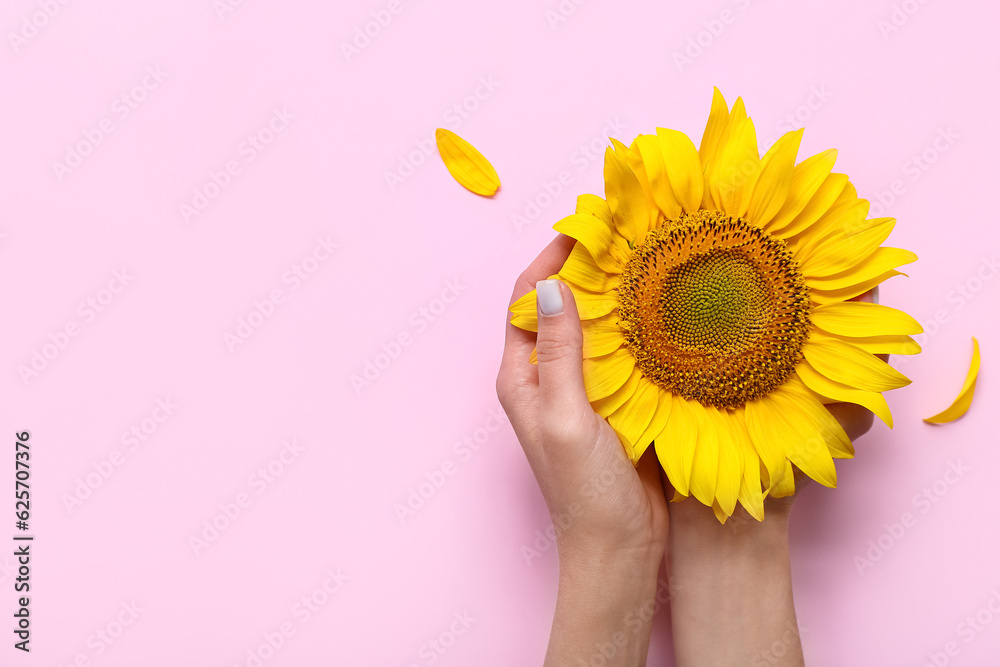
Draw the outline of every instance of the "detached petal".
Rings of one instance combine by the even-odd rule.
[[[937,415],[924,419],[925,422],[935,424],[947,423],[956,420],[967,412],[973,399],[980,366],[980,352],[977,338],[972,338],[974,348],[971,364],[961,391],[951,406]]]
[[[458,183],[475,194],[483,196],[492,196],[500,186],[500,180],[495,170],[488,160],[473,146],[453,132],[439,127],[435,134],[438,149],[445,166]]]

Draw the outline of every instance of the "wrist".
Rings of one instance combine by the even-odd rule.
[[[646,551],[624,550],[569,550],[560,545],[558,598],[546,665],[589,664],[598,659],[608,667],[631,667],[645,664],[653,616],[667,599],[668,592],[665,580],[657,580],[664,549]]]

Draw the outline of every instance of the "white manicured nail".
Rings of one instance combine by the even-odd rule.
[[[540,313],[547,316],[559,315],[563,312],[564,304],[558,280],[553,279],[540,281],[536,284],[537,302]]]

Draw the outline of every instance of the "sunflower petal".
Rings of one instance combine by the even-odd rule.
[[[614,313],[601,317],[582,321],[583,337],[583,358],[590,358],[607,355],[625,345],[625,340],[618,323],[618,317]]]
[[[693,213],[700,209],[703,191],[702,169],[697,150],[691,140],[684,134],[676,130],[657,128],[657,133],[670,186],[685,212]]]
[[[633,397],[608,417],[608,422],[616,432],[625,436],[633,445],[633,461],[637,460],[641,453],[636,451],[635,446],[649,424],[658,405],[659,391],[658,387],[644,378],[641,378],[637,389]]]
[[[576,242],[569,256],[558,273],[558,277],[571,284],[591,292],[600,293],[608,292],[618,287],[621,282],[621,276],[617,274],[609,274],[598,265],[591,254],[581,242]]]
[[[500,181],[495,170],[488,160],[473,146],[453,132],[439,127],[435,134],[439,153],[447,169],[458,183],[475,194],[486,196],[492,196],[500,186]]]
[[[676,395],[672,395],[672,404],[670,414],[665,428],[660,438],[655,441],[655,449],[658,459],[677,495],[686,497],[690,495],[690,484],[696,447],[699,431],[691,403]]]
[[[718,473],[715,497],[726,516],[731,516],[735,509],[740,490],[740,485],[743,475],[744,462],[742,456],[744,452],[737,442],[734,427],[731,423],[734,418],[732,413],[710,407],[705,410],[710,422],[714,423],[714,429],[718,435]]]
[[[537,313],[537,298],[536,291],[532,290],[521,297],[512,304],[509,309],[512,314],[511,321],[513,325],[525,330],[537,332],[538,328]]]
[[[648,425],[643,433],[636,442],[636,450],[640,456],[653,441],[659,439],[664,432],[673,404],[673,398],[670,393],[662,391],[658,391],[658,396],[656,409]]]
[[[760,401],[762,406],[787,458],[804,473],[821,484],[832,488],[836,487],[836,471],[833,459],[827,444],[827,434],[816,428],[814,415],[809,415],[808,410],[828,412],[818,401],[812,406],[797,405],[786,390],[778,389],[768,395],[769,400]]]
[[[713,98],[709,117],[703,134],[698,152],[701,165],[706,165],[714,158],[717,145],[720,137],[728,121],[730,113],[726,102],[720,90],[716,86],[713,93]]]
[[[771,480],[778,480],[783,473],[786,458],[782,448],[774,434],[774,426],[768,421],[769,417],[767,410],[762,404],[768,399],[764,397],[744,405],[746,426],[756,453],[766,469]]]
[[[783,399],[795,405],[795,411],[812,424],[812,428],[822,434],[833,458],[852,458],[855,453],[852,442],[838,420],[826,408],[815,394],[797,378],[793,376],[792,380],[783,385]]]
[[[873,254],[890,235],[896,220],[890,217],[867,222],[876,223],[855,233],[847,231],[837,232],[818,243],[815,249],[807,252],[801,266],[803,276],[817,277],[838,273],[857,265]],[[867,209],[867,201],[863,207]]]
[[[980,365],[980,351],[977,339],[973,336],[973,354],[971,364],[961,391],[951,406],[934,416],[923,420],[928,423],[939,424],[951,422],[961,417],[968,411],[974,396]]]
[[[822,305],[813,309],[810,318],[815,326],[830,333],[853,337],[894,336],[918,334],[922,333],[923,329],[919,322],[906,313],[888,306],[858,301],[849,301],[840,303]]]
[[[713,195],[723,211],[735,217],[741,217],[745,215],[749,206],[756,184],[761,172],[761,165],[753,122],[749,118],[733,128],[726,147],[720,146],[718,158],[714,173],[714,182],[718,190],[713,190]]]
[[[668,175],[659,139],[656,135],[640,135],[636,140],[636,145],[642,157],[654,201],[666,218],[671,219],[679,217],[682,211],[681,205],[674,193],[669,181]]]
[[[795,490],[794,469],[790,461],[786,460],[783,473],[779,477],[775,479],[769,492],[772,497],[779,498],[791,496],[795,494]]]
[[[884,361],[846,342],[832,339],[810,338],[803,347],[803,354],[811,366],[833,380],[860,389],[880,392],[907,386],[911,381]]]
[[[821,396],[835,401],[853,403],[865,407],[881,419],[889,428],[893,428],[893,419],[888,405],[883,395],[878,392],[858,389],[833,380],[814,368],[807,362],[802,362],[796,368],[796,374],[809,388]]]
[[[592,402],[598,399],[607,397],[620,388],[628,381],[635,366],[635,360],[631,353],[625,349],[620,349],[605,356],[582,360],[585,387],[588,399]]]
[[[761,228],[773,218],[783,205],[790,187],[795,160],[801,141],[803,130],[799,129],[785,134],[774,144],[761,161],[761,172],[753,192],[747,214],[748,221]]]
[[[894,335],[859,337],[851,337],[831,334],[827,337],[839,339],[856,346],[872,354],[911,355],[919,354],[922,348],[914,339],[907,335]],[[813,332],[813,335],[818,335],[818,332]]]
[[[766,231],[780,238],[788,238],[808,229],[828,212],[843,191],[849,180],[847,174],[831,173],[824,180],[821,186],[809,200],[805,207],[793,218],[789,220],[780,228],[776,228],[772,221],[764,227]]]
[[[833,168],[837,155],[836,149],[830,149],[801,161],[793,170],[792,178],[787,197],[782,207],[770,222],[768,229],[779,229],[785,226],[801,213],[826,180]]]
[[[611,228],[613,224],[610,208],[605,200],[597,195],[589,194],[582,194],[577,197],[576,213],[589,215],[598,219],[605,223],[607,227]]]
[[[764,517],[764,512],[761,473],[761,461],[754,448],[746,424],[745,410],[741,408],[736,410],[731,421],[734,438],[733,443],[741,449],[741,459],[743,463],[743,472],[740,483],[738,501],[751,516],[761,522]]]
[[[715,421],[709,417],[708,410],[713,408],[706,408],[697,401],[690,401],[688,405],[694,414],[697,427],[697,441],[694,459],[691,471],[690,488],[693,495],[705,505],[711,506],[715,499],[719,472],[719,444],[720,436]]]
[[[604,172],[606,197],[615,227],[626,240],[636,245],[643,241],[649,228],[649,203],[635,174],[617,152],[610,147],[606,149]]]
[[[903,265],[915,262],[918,258],[916,254],[908,250],[898,248],[880,247],[870,256],[862,262],[852,267],[834,275],[808,277],[806,281],[810,288],[828,291],[838,290],[868,281],[878,276],[883,275]]]
[[[624,263],[624,258],[615,246],[612,230],[590,215],[575,214],[562,219],[552,226],[555,230],[579,241],[586,249],[600,268],[609,273],[620,274]]]
[[[642,378],[641,372],[638,368],[634,368],[629,377],[623,385],[608,396],[603,398],[591,401],[593,409],[602,417],[607,418],[634,395],[639,386],[639,383]]]

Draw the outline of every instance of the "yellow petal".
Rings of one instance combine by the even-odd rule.
[[[642,378],[634,395],[616,411],[608,417],[608,422],[616,432],[626,437],[633,445],[634,462],[642,454],[635,449],[636,444],[648,426],[658,406],[659,388],[648,380]]]
[[[644,239],[649,227],[649,203],[636,176],[619,154],[610,147],[606,149],[604,172],[606,197],[615,227],[623,237],[634,245],[640,244]]]
[[[806,278],[806,283],[810,288],[827,292],[840,290],[871,281],[876,278],[890,273],[898,267],[916,261],[917,257],[912,251],[896,248],[880,247],[870,256],[862,262],[836,274],[823,276],[815,276]]]
[[[525,330],[537,332],[538,328],[537,315],[537,304],[536,291],[532,290],[521,297],[511,305],[509,309],[512,314],[511,321],[513,325]]]
[[[714,423],[714,431],[719,434],[718,441],[718,470],[715,497],[722,510],[727,516],[731,516],[735,508],[740,490],[740,484],[744,473],[743,450],[736,440],[734,420],[734,416],[732,412],[717,409],[713,407],[709,407],[705,410],[710,422]]]
[[[848,231],[836,232],[818,243],[815,248],[804,253],[805,257],[801,265],[802,276],[820,277],[842,272],[862,262],[874,253],[887,238],[894,227],[895,220],[891,217],[867,221],[873,223],[854,233]],[[867,201],[862,208],[867,209]]]
[[[655,440],[659,439],[663,433],[670,415],[673,403],[673,398],[670,393],[663,391],[658,391],[658,396],[656,409],[650,422],[643,433],[638,439],[635,444],[636,450],[640,457],[649,445]]]
[[[739,502],[750,515],[759,521],[763,521],[764,515],[763,497],[761,481],[761,461],[754,448],[746,424],[745,410],[741,408],[734,412],[732,421],[733,443],[741,449],[741,458],[743,462],[743,471],[738,498]]]
[[[790,461],[804,473],[825,486],[836,487],[836,472],[834,462],[826,443],[827,435],[814,426],[814,419],[800,406],[790,399],[788,392],[779,389],[774,391],[759,402],[782,450]],[[829,414],[825,407],[817,402],[812,409],[817,409]]]
[[[814,308],[810,317],[815,326],[830,333],[853,337],[894,336],[917,334],[923,333],[923,329],[919,322],[904,312],[887,306],[864,302],[844,302],[824,305]]]
[[[640,135],[636,140],[636,146],[641,154],[654,202],[667,219],[679,218],[682,212],[682,208],[674,193],[669,181],[663,155],[658,137],[654,135]]]
[[[855,388],[879,392],[907,386],[911,381],[899,372],[877,357],[843,341],[828,338],[810,337],[803,347],[803,354],[811,366],[832,380]]]
[[[591,402],[594,410],[601,416],[606,418],[616,411],[623,404],[634,396],[640,382],[643,378],[640,370],[635,368],[623,385],[608,396]]]
[[[580,194],[577,200],[576,213],[590,215],[604,222],[607,227],[611,228],[613,225],[610,208],[605,200],[597,195],[589,194]]]
[[[821,396],[837,401],[857,404],[868,409],[881,419],[889,428],[893,428],[893,419],[887,403],[883,395],[878,392],[858,389],[833,380],[814,368],[807,362],[802,362],[796,368],[796,374],[809,388]]]
[[[749,206],[761,169],[755,129],[752,120],[747,119],[733,128],[727,144],[719,147],[713,182],[718,189],[713,189],[713,196],[724,212],[732,216],[741,217],[745,215]]]
[[[630,377],[635,366],[635,360],[631,353],[624,349],[620,349],[605,356],[582,360],[584,380],[588,400],[592,402],[598,399],[607,397],[623,386]]]
[[[779,498],[786,497],[794,495],[795,491],[794,470],[791,463],[786,459],[783,472],[779,477],[775,479],[769,492],[772,497]]]
[[[447,169],[459,184],[477,195],[492,196],[500,186],[500,181],[495,170],[488,160],[473,146],[453,132],[439,127],[435,133],[438,150]]]
[[[693,213],[700,209],[703,190],[703,177],[697,149],[686,135],[676,130],[656,128],[670,187],[686,213]]]
[[[765,404],[767,396],[745,404],[745,419],[748,432],[757,455],[767,471],[771,487],[783,476],[786,460],[782,442],[775,433],[775,426],[770,420],[770,411]]]
[[[831,334],[827,337],[840,339],[873,354],[910,355],[920,354],[921,350],[920,345],[908,335],[890,335],[884,336],[850,337]],[[811,335],[819,335],[815,330]]]
[[[714,419],[710,419],[707,410],[716,408],[706,408],[697,401],[689,401],[688,406],[694,414],[697,431],[697,437],[694,460],[691,471],[690,486],[691,493],[700,501],[710,507],[715,499],[719,470],[719,442],[720,436]]]
[[[790,222],[801,213],[826,180],[833,168],[837,155],[836,149],[830,149],[808,158],[797,165],[793,170],[791,182],[786,200],[782,207],[770,222],[767,229],[780,229]]]
[[[819,397],[806,386],[799,378],[794,376],[783,385],[780,399],[794,406],[794,411],[810,424],[809,428],[821,435],[833,458],[852,458],[855,452],[851,440],[839,422],[822,403]]]
[[[591,216],[583,214],[574,214],[560,220],[552,227],[557,231],[573,238],[582,243],[594,260],[604,271],[614,274],[621,274],[624,259],[621,255],[619,249],[615,247],[612,230],[597,219]]]
[[[747,214],[748,221],[759,227],[763,227],[780,209],[784,203],[790,186],[795,160],[804,130],[800,129],[785,134],[774,144],[761,161],[761,173],[753,192]]]
[[[585,290],[597,293],[608,292],[618,287],[622,277],[618,274],[609,274],[598,265],[591,254],[582,243],[576,242],[569,256],[558,273],[558,278]]]
[[[714,158],[717,144],[729,118],[729,111],[728,106],[720,90],[715,86],[710,113],[698,152],[701,165],[706,165]]]
[[[610,314],[596,319],[582,320],[583,340],[583,358],[590,358],[604,356],[625,345],[625,339],[619,326],[617,314]]]
[[[655,442],[655,450],[659,461],[677,494],[685,497],[690,495],[690,483],[699,427],[690,403],[680,396],[672,395],[672,404],[669,417],[662,435]]]
[[[828,212],[843,191],[848,182],[848,178],[845,174],[831,173],[826,178],[820,187],[797,216],[787,221],[783,227],[776,229],[771,221],[765,226],[765,230],[780,238],[787,238],[806,230]]]
[[[952,422],[965,414],[968,410],[973,399],[980,365],[980,351],[977,339],[973,336],[973,354],[971,364],[961,391],[953,403],[947,409],[932,417],[923,420],[928,423],[938,424]]]

